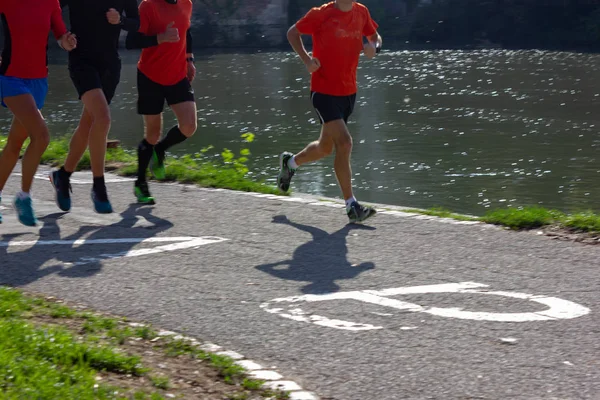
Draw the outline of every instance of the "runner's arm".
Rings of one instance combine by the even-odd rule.
[[[57,0],[56,5],[51,15],[51,29],[54,35],[56,40],[60,40],[64,35],[68,33],[67,29],[62,17],[62,11],[61,6],[59,1]]]
[[[305,64],[307,64],[312,60],[306,49],[304,45],[300,31],[297,29],[296,25],[292,25],[287,33],[287,38],[291,46]]]
[[[125,18],[122,18],[121,22],[121,26],[123,30],[130,32],[134,31],[138,31],[140,26],[140,19],[139,12],[136,0],[126,0],[124,7]]]
[[[137,31],[129,31],[126,38],[126,48],[130,50],[133,49],[141,49],[156,46],[158,45],[158,35],[149,36]]]
[[[146,35],[145,31],[148,25],[149,15],[151,11],[146,3],[142,3],[136,11],[129,10],[134,4],[138,4],[136,0],[128,0],[128,10],[127,17],[129,17],[135,13],[137,17],[134,21],[129,21],[130,26],[124,29],[128,31],[125,44],[127,49],[142,49],[159,45],[158,35]],[[146,21],[142,24],[142,18]]]
[[[382,45],[382,38],[377,31],[375,34],[368,37],[369,42],[374,43],[379,53],[379,49],[381,49]]]
[[[191,28],[187,30],[186,35],[186,58],[187,58],[189,62],[191,57],[193,63],[193,45],[191,32]]]

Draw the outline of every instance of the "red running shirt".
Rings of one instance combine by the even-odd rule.
[[[0,67],[0,75],[15,77],[25,79],[33,79],[46,78],[48,74],[47,58],[48,33],[51,28],[55,38],[58,39],[67,32],[62,16],[59,0],[0,0],[0,17],[2,21],[4,37],[5,38]]]
[[[357,71],[360,55],[363,50],[363,36],[372,36],[377,32],[378,24],[372,19],[368,10],[364,5],[355,2],[351,10],[347,12],[342,11],[335,7],[335,3],[331,2],[320,7],[313,8],[294,25],[301,34],[312,35],[313,43],[313,56],[321,62],[321,68],[311,75],[311,91],[334,96],[348,96],[357,93]]]
[[[191,27],[192,5],[191,0],[178,0],[174,5],[164,0],[143,0],[139,7],[140,21],[139,32],[150,36],[163,33],[171,22],[175,22],[173,27],[179,30],[180,41],[175,43],[164,43],[151,47],[143,49],[138,64],[139,70],[151,80],[165,86],[175,85],[187,76],[186,47],[186,32]]]

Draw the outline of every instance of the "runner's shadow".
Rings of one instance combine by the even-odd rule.
[[[62,238],[60,228],[57,222],[62,213],[52,214],[39,219],[44,224],[40,230],[40,242],[58,241],[50,244],[37,244],[29,246],[22,250],[9,252],[7,247],[0,249],[2,260],[0,264],[0,284],[12,286],[23,286],[53,274],[71,278],[83,278],[95,275],[102,269],[102,262],[109,259],[106,255],[125,254],[140,243],[85,244],[86,242],[99,239],[116,239],[124,237],[145,239],[155,236],[159,233],[169,229],[174,225],[170,222],[152,215],[150,208],[142,208],[137,204],[132,204],[128,209],[121,213],[122,220],[114,224],[106,226],[82,226],[74,233]],[[0,235],[0,241],[5,243],[15,239],[16,235]],[[83,243],[67,243],[82,239]],[[146,222],[140,224],[140,216],[144,218]]]
[[[351,264],[347,259],[348,251],[346,238],[352,230],[373,230],[377,228],[355,224],[348,224],[341,229],[331,234],[321,229],[315,227],[304,225],[290,221],[286,216],[275,216],[272,222],[287,225],[311,234],[312,240],[298,247],[294,252],[292,259],[269,264],[260,265],[256,267],[260,271],[268,273],[278,278],[287,280],[311,282],[300,290],[305,294],[320,294],[336,292],[341,288],[334,282],[338,280],[354,279],[363,272],[374,269],[375,265],[371,262],[366,262],[356,265]]]

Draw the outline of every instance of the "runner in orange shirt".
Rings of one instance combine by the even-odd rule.
[[[138,89],[138,114],[144,115],[145,135],[138,148],[138,177],[133,189],[139,203],[154,204],[154,200],[149,191],[146,178],[146,172],[149,166],[154,177],[160,180],[165,178],[164,160],[167,149],[182,142],[193,135],[197,128],[197,112],[194,93],[191,83],[195,76],[195,70],[190,30],[192,11],[192,0],[143,0],[139,7],[140,21],[139,31],[128,34],[127,48],[143,48],[138,65],[137,85]],[[165,100],[173,111],[179,124],[171,128],[165,137],[159,141],[162,132],[163,120],[162,116]],[[162,41],[160,37],[168,38]]]
[[[352,138],[346,124],[354,108],[357,90],[357,69],[361,51],[370,59],[378,53],[383,41],[377,31],[378,25],[371,17],[367,7],[352,0],[336,0],[319,7],[315,7],[289,29],[287,36],[292,47],[300,57],[311,75],[311,99],[322,125],[320,139],[311,143],[296,155],[284,151],[280,156],[280,172],[278,176],[278,187],[285,192],[289,190],[291,179],[300,165],[319,160],[336,151],[334,165],[336,176],[346,203],[346,209],[350,222],[362,222],[376,213],[373,208],[360,205],[354,196],[352,191],[350,157],[352,149]],[[313,56],[308,54],[302,41],[301,34],[312,35],[313,43]],[[363,45],[363,37],[367,37],[367,43]]]

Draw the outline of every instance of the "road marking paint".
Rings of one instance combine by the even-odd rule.
[[[151,238],[131,238],[109,239],[89,239],[67,240],[51,240],[0,242],[0,247],[50,246],[63,245],[79,246],[105,244],[130,244],[153,243],[176,242],[170,244],[149,248],[131,250],[109,254],[102,254],[95,257],[83,257],[73,263],[64,263],[69,266],[79,266],[111,259],[136,257],[173,251],[196,248],[205,245],[227,241],[228,239],[217,237],[155,237]]]
[[[409,287],[392,288],[381,290],[373,290],[341,292],[319,295],[305,295],[274,299],[260,305],[264,310],[288,319],[332,328],[357,331],[384,329],[382,326],[345,321],[308,313],[299,307],[300,303],[310,303],[337,300],[353,300],[395,309],[406,312],[420,312],[441,317],[480,321],[503,322],[520,322],[545,321],[576,318],[589,314],[591,310],[576,303],[554,297],[534,295],[515,292],[482,290],[489,285],[473,282],[454,283]],[[533,312],[513,313],[478,312],[466,311],[457,307],[444,308],[434,307],[427,307],[416,304],[389,298],[389,296],[416,294],[428,294],[431,293],[456,293],[500,296],[535,302],[549,307],[545,310]]]

